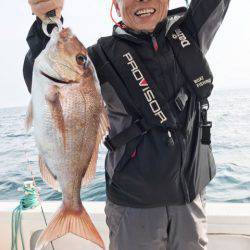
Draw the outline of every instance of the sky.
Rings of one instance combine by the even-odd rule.
[[[24,58],[28,48],[25,40],[29,29],[34,19],[28,4],[28,0],[0,0],[1,5],[0,26],[0,60],[0,108],[4,107],[25,106],[28,104],[30,97],[23,79],[22,72],[22,66]],[[227,15],[211,47],[207,57],[215,78],[215,89],[231,88],[250,88],[250,34],[249,30],[250,22],[250,1],[246,0],[237,0],[232,2]],[[113,24],[110,19],[109,12],[111,0],[65,0],[63,15],[65,19],[64,27],[71,27],[73,31],[83,43],[87,46],[93,45],[99,37],[106,36],[111,34]],[[171,0],[171,8],[184,5],[185,1],[177,0]]]

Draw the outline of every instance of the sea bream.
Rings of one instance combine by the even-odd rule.
[[[85,239],[92,241],[104,249],[104,244],[100,236],[83,206],[80,196],[80,192],[81,186],[86,185],[95,175],[99,144],[108,130],[109,124],[94,67],[89,58],[86,49],[69,28],[59,31],[55,28],[52,33],[51,38],[46,47],[37,58],[34,64],[32,86],[32,98],[28,113],[27,126],[29,127],[33,120],[35,141],[39,152],[39,166],[42,177],[47,184],[57,190],[62,192],[62,205],[52,220],[39,239],[36,246],[36,250],[40,250],[50,242],[68,233],[72,233]]]

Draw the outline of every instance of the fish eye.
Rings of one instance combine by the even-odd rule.
[[[82,54],[78,54],[76,57],[76,62],[77,60],[78,65],[82,65],[82,66],[86,67],[88,59],[87,56],[86,56]]]

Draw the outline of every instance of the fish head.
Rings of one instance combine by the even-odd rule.
[[[88,56],[87,50],[84,46],[72,32],[69,28],[65,28],[58,33],[53,34],[52,46],[49,46],[46,58],[50,68],[55,72],[57,76],[60,76],[60,79],[66,83],[77,83],[81,82],[85,79],[93,76],[94,69],[92,64]]]

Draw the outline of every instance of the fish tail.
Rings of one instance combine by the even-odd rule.
[[[39,238],[36,244],[35,250],[40,250],[44,247],[48,245],[48,243],[57,239],[69,233],[71,233],[90,241],[98,245],[103,249],[105,249],[104,243],[102,239],[97,230],[92,222],[90,217],[84,207],[82,207],[82,211],[78,212],[73,211],[66,208],[63,205],[57,212],[50,223]]]

